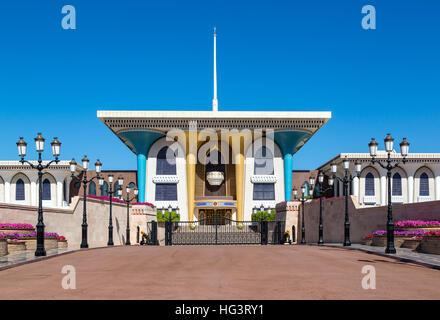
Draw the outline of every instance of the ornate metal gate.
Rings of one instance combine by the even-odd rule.
[[[198,221],[190,221],[176,222],[166,221],[165,226],[165,245],[221,245],[270,244],[281,244],[284,233],[284,222],[280,221],[275,222],[261,221],[238,221],[230,219],[227,217],[216,214],[208,219],[202,219]]]

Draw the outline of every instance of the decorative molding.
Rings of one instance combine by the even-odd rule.
[[[177,184],[179,181],[179,176],[177,175],[155,175],[157,176],[153,176],[152,181],[156,184]]]
[[[275,175],[252,175],[250,179],[252,183],[276,183],[277,179],[277,176]]]
[[[364,196],[363,199],[363,204],[368,205],[375,205],[377,203],[376,196]]]
[[[392,199],[391,200],[393,204],[403,204],[404,202],[403,196],[392,196]]]
[[[424,202],[431,201],[434,199],[431,199],[431,196],[418,196],[418,202]]]

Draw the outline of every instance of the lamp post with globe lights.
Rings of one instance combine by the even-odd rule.
[[[113,187],[114,175],[110,174],[109,176],[108,174],[109,188],[109,192],[108,190],[110,203],[109,204],[109,224],[108,229],[109,233],[108,238],[108,246],[112,246],[114,245],[113,240],[113,234],[112,213],[112,201],[113,195],[119,190],[114,190]],[[118,185],[122,187],[124,180],[122,176],[118,176]],[[101,186],[104,184],[104,179],[100,177],[99,182]]]
[[[44,153],[44,144],[45,140],[39,132],[35,140],[36,150],[38,154],[37,164],[34,164],[24,159],[26,155],[27,151],[27,143],[23,140],[22,136],[17,143],[18,153],[21,160],[19,161],[23,164],[26,163],[33,169],[38,170],[39,197],[38,212],[38,222],[36,226],[37,230],[37,245],[35,253],[35,256],[46,256],[46,251],[44,245],[44,230],[45,226],[43,220],[42,195],[42,182],[43,170],[49,168],[52,163],[59,163],[60,148],[61,144],[55,136],[54,140],[51,143],[52,153],[55,159],[48,162],[47,164],[43,165],[42,156],[43,151]]]
[[[128,185],[126,188],[126,197],[125,201],[127,205],[127,218],[126,237],[126,241],[125,245],[131,245],[130,238],[130,217],[129,210],[130,202],[136,199],[137,199],[138,193],[138,188],[134,188],[133,191],[134,195],[131,199],[130,196],[131,189]],[[118,190],[118,196],[121,197],[122,197],[122,190],[121,186]]]
[[[405,137],[400,144],[400,150],[402,158],[401,160],[391,160],[391,153],[393,149],[394,140],[389,133],[386,137],[384,140],[385,150],[387,153],[387,158],[384,163],[381,161],[376,159],[377,154],[378,144],[373,137],[369,145],[370,155],[372,159],[371,161],[373,164],[378,163],[383,169],[387,170],[388,190],[388,202],[387,225],[387,246],[384,253],[389,253],[393,254],[397,252],[394,245],[394,225],[392,213],[392,204],[391,181],[391,174],[393,169],[399,167],[400,163],[405,164],[409,149],[409,144]]]
[[[333,188],[334,180],[332,177],[329,177],[328,182],[330,187],[325,189],[323,189],[324,175],[321,171],[318,175],[317,192],[318,192],[317,196],[319,196],[320,200],[320,204],[319,225],[319,236],[318,245],[322,245],[324,244],[323,237],[323,225],[322,202],[323,194],[326,194],[325,193]]]
[[[301,198],[298,200],[301,202],[302,212],[301,232],[302,236],[300,244],[306,244],[305,235],[305,231],[304,210],[304,205],[307,200],[305,197],[306,189],[306,182],[304,182],[301,187]],[[314,180],[314,179],[311,175],[309,178],[309,190],[313,190]],[[296,199],[298,192],[296,188],[294,186],[293,190],[294,198]]]
[[[355,167],[356,175],[352,176],[349,172],[350,160],[346,158],[342,161],[344,172],[344,176],[341,178],[336,175],[337,171],[337,164],[332,162],[331,166],[332,178],[338,180],[343,183],[344,192],[345,198],[345,210],[344,233],[344,239],[343,246],[351,246],[350,235],[350,227],[348,205],[348,187],[351,182],[356,178],[360,177],[361,168],[361,164],[359,160],[356,160]]]
[[[87,179],[87,172],[89,168],[89,160],[86,155],[82,160],[82,167],[83,167],[82,171],[83,173],[82,178],[75,175],[77,167],[77,162],[73,159],[71,160],[70,165],[71,177],[76,179],[83,183],[84,192],[83,207],[83,211],[82,234],[82,240],[80,248],[88,248],[87,233],[88,228],[87,219],[87,213],[86,209],[87,201],[87,185],[95,179],[99,179],[102,167],[102,163],[98,159],[95,164],[95,171],[98,174],[90,179]]]

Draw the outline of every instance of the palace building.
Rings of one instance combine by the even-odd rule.
[[[139,191],[139,202],[151,202],[159,208],[171,206],[180,210],[181,221],[193,221],[216,213],[236,220],[249,221],[254,207],[275,208],[275,204],[287,200],[291,200],[293,156],[331,117],[331,112],[288,112],[218,111],[216,64],[216,37],[214,33],[214,97],[211,111],[97,111],[97,117],[137,156],[137,183]]]

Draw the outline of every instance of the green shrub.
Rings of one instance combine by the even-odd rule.
[[[165,214],[162,214],[162,210],[157,210],[157,221],[160,222],[164,222],[169,220],[170,218],[170,214],[167,209],[165,212]],[[176,211],[172,211],[171,214],[171,221],[174,222],[179,222],[180,220],[180,214],[177,214]]]
[[[257,213],[252,213],[252,220],[253,222],[260,221],[263,219],[267,221],[275,221],[276,210],[274,209],[270,210],[272,211],[257,211]]]

